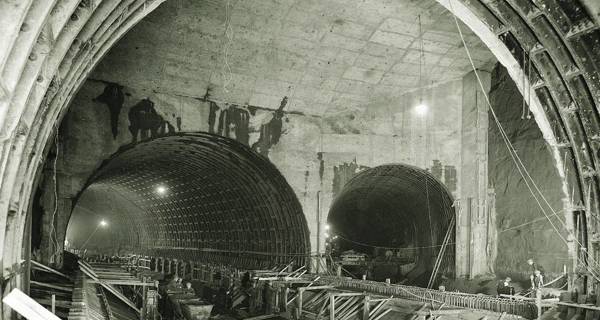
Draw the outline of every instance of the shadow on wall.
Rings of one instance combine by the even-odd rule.
[[[154,138],[175,132],[175,128],[156,111],[154,102],[148,98],[144,98],[130,108],[128,114],[129,126],[128,128],[132,136],[132,143],[136,143],[138,140],[145,140],[149,138]],[[123,86],[108,82],[106,85],[102,94],[92,100],[94,101],[106,104],[110,113],[110,121],[113,138],[116,139],[118,132],[119,115],[126,97],[123,92]]]
[[[210,101],[209,128],[209,132],[219,134],[226,137],[234,139],[246,145],[250,145],[250,118],[256,115],[256,107],[248,106],[248,108],[242,108],[236,105],[230,105],[226,108],[221,110],[215,102]],[[260,125],[258,140],[251,145],[252,149],[258,152],[268,158],[270,148],[277,144],[283,132],[283,125],[284,109],[289,99],[286,95],[282,100],[279,108],[272,113],[272,118],[267,122]],[[218,111],[220,111],[218,118],[218,123],[216,123]]]
[[[220,107],[217,102],[209,100],[208,95],[201,99],[195,99],[209,104],[208,125],[208,132],[218,134],[235,140],[249,146],[267,158],[271,148],[279,142],[280,138],[285,131],[283,130],[284,110],[289,98],[284,96],[277,110],[271,111],[271,117],[257,128],[251,126],[251,119],[257,115],[257,110],[267,110],[263,107],[251,106],[242,106],[230,104]],[[129,131],[132,137],[131,142],[134,143],[182,131],[183,114],[175,116],[176,127],[164,118],[161,114],[160,107],[147,97],[142,99],[128,110]],[[92,101],[104,104],[109,108],[111,131],[115,140],[119,132],[119,117],[124,105],[126,95],[131,96],[124,93],[124,86],[116,83],[101,81],[105,84],[104,91]],[[258,140],[251,142],[251,136],[254,132],[258,133]],[[201,127],[186,131],[202,131]]]

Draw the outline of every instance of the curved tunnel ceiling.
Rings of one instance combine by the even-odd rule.
[[[21,1],[0,1],[0,19],[5,27],[0,34],[0,138],[2,151],[0,211],[11,213],[2,216],[0,238],[5,244],[2,248],[3,263],[6,267],[22,260],[23,235],[32,198],[32,191],[40,177],[42,163],[56,122],[60,122],[72,97],[91,70],[120,37],[164,0],[133,1],[107,0],[74,1],[70,0],[44,1],[25,0]],[[492,31],[525,70],[532,70],[530,81],[550,123],[552,140],[558,142],[559,158],[566,158],[570,173],[568,190],[574,187],[572,203],[580,202],[597,212],[600,195],[598,169],[600,161],[598,156],[600,130],[598,112],[600,85],[598,56],[600,13],[600,4],[595,0],[560,1],[556,0],[519,1],[513,0],[484,1],[450,0],[465,5],[487,32]],[[531,63],[523,63],[525,53],[530,53]],[[590,230],[598,229],[597,223],[591,223]],[[6,277],[11,272],[4,268]],[[450,1],[438,0],[442,4]]]
[[[76,207],[83,207],[90,211],[106,214],[114,238],[122,250],[174,258],[194,259],[250,267],[266,266],[295,260],[300,264],[309,251],[308,228],[300,205],[293,191],[273,164],[247,147],[233,140],[206,133],[179,134],[141,143],[119,152],[106,162],[93,177],[87,189],[82,195]],[[87,196],[87,192],[93,192],[94,196]],[[93,222],[98,218],[91,216]]]
[[[416,268],[419,274],[433,268],[437,252],[443,241],[454,213],[452,197],[444,186],[427,171],[409,165],[390,164],[364,170],[350,180],[335,199],[328,217],[333,233],[341,237],[342,250],[352,249],[372,255],[373,247],[418,248],[415,252],[418,257]],[[453,250],[449,249],[446,256],[453,256]]]

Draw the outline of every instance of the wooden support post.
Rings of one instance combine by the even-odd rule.
[[[272,287],[271,289],[272,295],[275,297],[272,297],[270,302],[273,304],[272,313],[278,313],[279,311],[279,298],[280,288],[276,287]]]
[[[330,297],[330,320],[335,320],[335,294],[331,294]]]
[[[536,289],[535,293],[536,295],[536,299],[537,315],[537,319],[541,319],[542,313],[542,296],[541,291],[540,289]]]
[[[161,266],[162,264],[161,273],[164,274],[165,274],[165,266],[166,260],[163,258],[161,258]]]
[[[54,314],[56,314],[56,295],[54,294],[52,294],[51,299],[51,312]]]
[[[300,320],[302,315],[303,299],[304,288],[303,287],[299,287],[301,288],[298,288],[297,300],[297,304],[296,315],[297,315],[296,319],[299,320]]]
[[[195,279],[195,269],[194,262],[190,261],[189,263],[190,269],[190,279],[193,280]]]
[[[288,309],[287,307],[288,303],[287,304],[288,300],[289,292],[289,287],[285,287],[283,292],[282,305],[281,311],[285,313],[287,313]]]
[[[369,320],[370,308],[370,297],[369,295],[365,293],[363,307],[363,313],[362,320]]]
[[[143,286],[142,289],[142,307],[140,315],[140,319],[143,320],[145,319],[147,311],[147,295],[148,293],[147,286]],[[143,280],[145,283],[148,279],[149,278],[145,277],[144,276]]]

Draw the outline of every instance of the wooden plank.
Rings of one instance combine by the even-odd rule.
[[[136,286],[155,286],[155,284],[150,282],[143,282],[140,280],[135,281],[119,280],[110,280],[100,279],[99,281],[93,280],[91,281],[94,283],[100,283],[100,282],[113,285]]]
[[[3,302],[15,311],[27,319],[37,319],[60,320],[60,319],[34,300],[18,289],[13,289],[7,296],[2,299]]]
[[[105,283],[96,276],[94,272],[87,267],[82,261],[79,261],[80,269],[83,272],[89,277],[96,281],[103,287],[129,306],[139,314],[140,312],[136,305],[121,293],[109,284]]]
[[[68,292],[72,292],[73,290],[73,289],[68,287],[56,285],[54,285],[46,283],[34,281],[32,281],[34,280],[30,281],[30,284],[46,288],[54,289],[56,290]]]
[[[262,315],[253,317],[245,318],[243,319],[246,320],[261,320],[273,318],[279,316],[276,314],[270,314],[266,315]]]
[[[31,263],[34,269],[51,273],[58,275],[70,281],[72,281],[71,277],[68,276],[56,270],[42,264],[33,260],[30,260]]]
[[[55,302],[55,306],[61,308],[67,308],[65,309],[71,308],[72,303],[70,302],[72,301],[56,300]],[[38,303],[42,305],[51,306],[52,304],[52,299],[35,299]]]
[[[317,290],[330,289],[334,289],[334,287],[333,286],[325,285],[321,285],[323,286],[318,286],[304,287],[302,288],[306,291],[311,290]]]
[[[380,319],[388,313],[392,311],[392,309],[387,309],[385,310],[376,316],[372,319],[370,320],[378,320]]]
[[[374,317],[381,308],[392,298],[394,297],[389,297],[391,298],[382,301],[378,303],[376,307],[369,313],[369,317]]]

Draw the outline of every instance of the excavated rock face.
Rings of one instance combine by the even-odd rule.
[[[80,198],[78,205],[89,210],[110,223],[104,232],[105,236],[94,237],[86,247],[96,249],[120,249],[124,252],[137,252],[179,259],[209,261],[246,267],[259,267],[296,260],[298,264],[304,263],[303,256],[309,252],[308,229],[301,207],[293,191],[279,172],[270,162],[246,146],[227,138],[205,133],[196,133],[164,137],[135,145],[119,152],[106,162],[94,176]],[[75,248],[86,239],[96,224],[89,217],[70,226],[68,237],[73,239]],[[84,215],[88,213],[76,209],[74,215]]]
[[[373,255],[377,247],[417,247],[413,253],[417,255],[417,265],[408,277],[414,280],[419,277],[425,279],[425,284],[434,265],[438,250],[443,241],[454,213],[453,200],[445,187],[429,173],[415,167],[403,165],[385,165],[364,170],[348,181],[333,203],[328,219],[334,234],[339,236],[342,250],[351,249]],[[450,272],[453,268],[452,259],[446,260],[441,270]],[[453,244],[450,244],[446,252],[447,257],[453,257]],[[449,232],[454,233],[453,227]]]
[[[555,273],[562,272],[564,264],[569,264],[567,247],[545,217],[518,171],[501,136],[497,125],[490,118],[489,145],[489,167],[490,183],[494,188],[496,195],[496,208],[498,231],[498,256],[496,262],[496,272],[502,275],[507,274],[516,279],[520,276],[528,277],[527,259],[532,258],[545,267],[546,272]],[[543,207],[551,216],[552,223],[558,226],[562,236],[566,236],[560,220],[564,220],[561,200],[562,196],[561,183],[548,146],[545,142],[539,129],[533,119],[527,119],[527,108],[521,113],[515,112],[523,103],[523,98],[518,92],[514,84],[508,76],[505,68],[497,67],[492,76],[492,88],[489,96],[501,124],[528,171],[542,191],[552,208],[560,214],[554,215],[547,205]]]

